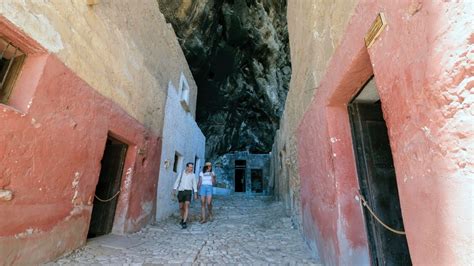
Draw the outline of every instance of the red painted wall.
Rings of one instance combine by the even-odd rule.
[[[373,72],[379,92],[388,129],[396,171],[403,218],[412,262],[416,265],[467,265],[473,261],[472,242],[474,238],[472,200],[474,168],[474,117],[473,106],[474,92],[472,48],[474,41],[472,18],[473,6],[469,3],[445,3],[425,1],[380,1],[376,4],[362,2],[357,7],[339,47],[331,60],[326,73],[298,129],[299,168],[301,179],[304,233],[309,244],[316,243],[321,256],[326,264],[345,265],[368,261],[367,237],[359,203],[354,198],[358,189],[356,170],[346,105]],[[378,12],[384,12],[388,22],[387,27],[373,46],[367,51],[363,42],[364,36]]]
[[[121,185],[122,192],[119,196],[113,231],[120,233],[137,231],[150,220],[153,213],[159,165],[152,163],[160,161],[161,140],[153,133],[131,117],[116,104],[102,96],[77,76],[53,55],[49,54],[34,41],[26,37],[5,20],[0,18],[1,32],[29,55],[15,86],[9,105],[0,105],[0,189],[12,191],[14,196],[12,200],[0,200],[0,257],[3,264],[28,264],[46,261],[82,245],[86,240],[95,189],[100,171],[100,164],[108,132],[129,145]],[[138,153],[139,149],[145,150],[143,154]]]

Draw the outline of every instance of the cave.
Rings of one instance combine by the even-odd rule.
[[[206,158],[212,160],[229,152],[242,151],[258,154],[270,152],[274,137],[277,130],[287,94],[291,73],[286,12],[286,1],[272,1],[268,0],[250,1],[216,0],[192,1],[186,5],[186,1],[159,0],[159,6],[167,21],[173,26],[198,88],[196,121],[206,137]]]
[[[0,257],[5,265],[70,264],[192,264],[456,265],[472,265],[472,185],[474,169],[474,134],[472,56],[472,1],[463,1],[291,1],[263,0],[49,1],[8,1],[0,6],[0,139],[0,218],[0,249]],[[197,169],[211,160],[217,178],[213,218],[201,225],[196,222],[201,205],[194,200],[189,229],[178,232],[177,203],[171,192],[186,162],[195,162]],[[183,253],[183,244],[194,247]],[[289,35],[291,42],[291,67],[288,40]]]

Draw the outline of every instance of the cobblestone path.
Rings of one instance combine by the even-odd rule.
[[[181,229],[177,214],[164,221],[146,227],[139,232],[125,236],[109,235],[91,239],[86,246],[60,259],[50,265],[77,264],[86,265],[97,264],[131,264],[135,265],[150,264],[240,264],[244,265],[267,264],[284,264],[288,265],[319,264],[319,260],[312,257],[298,230],[294,229],[289,218],[285,217],[282,203],[271,201],[269,197],[246,197],[238,195],[229,197],[215,197],[214,202],[214,221],[203,224],[199,223],[200,202],[192,202],[191,217],[187,229]]]

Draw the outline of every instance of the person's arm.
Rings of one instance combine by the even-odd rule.
[[[214,172],[212,172],[212,184],[215,185],[216,185],[216,176]]]
[[[197,191],[198,193],[196,181],[194,174],[193,173],[192,180],[193,187],[195,198],[196,199],[198,198],[198,194]]]
[[[197,185],[197,189],[199,190],[202,184],[202,178],[200,174],[199,177]]]

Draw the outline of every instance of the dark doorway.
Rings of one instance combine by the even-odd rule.
[[[235,192],[246,192],[245,174],[246,172],[246,161],[244,160],[235,160]]]
[[[376,215],[387,225],[397,230],[404,230],[395,173],[386,125],[383,116],[380,102],[376,93],[377,98],[370,100],[357,98],[349,105],[354,147],[356,158],[360,189],[361,194],[366,200]],[[372,265],[412,265],[407,244],[406,236],[389,231],[373,218],[365,207],[364,213],[369,242]],[[373,83],[372,90],[376,89]],[[368,95],[366,91],[362,94]]]
[[[111,233],[112,229],[118,198],[120,192],[121,180],[124,164],[127,149],[127,145],[109,136],[107,139],[103,157],[101,161],[101,169],[98,183],[96,188],[90,225],[88,235],[89,238]]]
[[[255,193],[262,193],[263,191],[263,174],[262,169],[251,169],[251,191]]]
[[[201,170],[200,167],[200,161],[199,157],[195,156],[194,167],[194,172],[195,174],[199,174]]]

